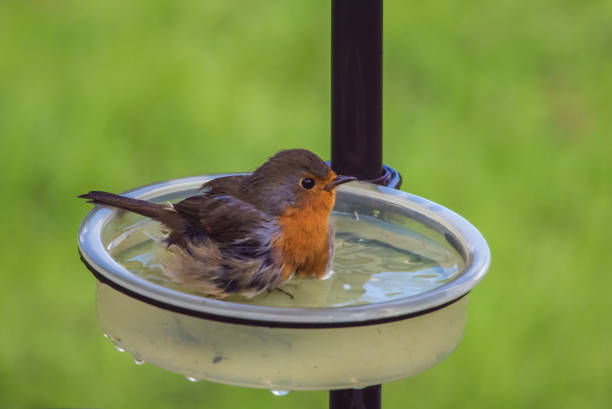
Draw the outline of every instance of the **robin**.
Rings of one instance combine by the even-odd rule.
[[[340,185],[357,179],[350,176],[339,176],[320,158],[306,149],[281,150],[249,175],[230,176],[213,179],[203,184],[198,194],[174,204],[158,204],[95,190],[80,196],[94,204],[119,208],[151,218],[163,224],[169,230],[164,242],[168,249],[161,260],[164,271],[173,281],[193,287],[210,296],[221,299],[236,293],[250,298],[266,290],[280,287],[294,275],[321,279],[330,271],[334,248],[334,228],[329,218],[335,199],[335,189]]]

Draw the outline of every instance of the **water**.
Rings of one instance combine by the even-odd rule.
[[[271,390],[271,393],[275,395],[276,396],[283,397],[281,396],[286,396],[291,392],[287,390]]]
[[[239,303],[288,307],[339,307],[373,303],[400,298],[424,292],[449,282],[461,272],[464,266],[462,259],[446,241],[432,232],[418,232],[406,226],[400,226],[378,219],[378,214],[368,215],[333,213],[336,226],[336,251],[332,267],[333,273],[325,280],[301,279],[292,279],[282,288],[294,298],[280,291],[265,292],[250,300],[240,296],[233,296],[225,300]],[[160,240],[164,237],[159,224],[146,218],[138,218],[136,223],[126,226],[107,247],[115,259],[135,274],[152,282],[184,292],[204,296],[193,289],[170,281],[164,274],[159,263],[158,254],[164,250]]]

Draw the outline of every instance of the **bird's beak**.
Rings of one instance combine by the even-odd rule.
[[[339,175],[331,182],[330,187],[334,188],[342,184],[357,180],[357,178],[352,176],[345,176]]]

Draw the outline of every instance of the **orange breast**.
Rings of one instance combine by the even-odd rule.
[[[285,210],[278,220],[281,236],[276,244],[281,252],[285,268],[282,273],[282,281],[287,280],[293,271],[297,270],[299,275],[304,276],[321,278],[326,272],[329,256],[329,216],[334,200],[334,193],[330,191],[331,195],[326,193],[321,199],[307,204],[302,208],[290,207]]]

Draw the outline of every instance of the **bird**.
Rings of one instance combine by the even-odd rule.
[[[293,277],[322,279],[330,273],[334,250],[334,226],[329,217],[335,201],[336,187],[355,180],[352,176],[338,175],[318,156],[305,149],[280,150],[250,174],[219,177],[205,182],[196,194],[176,203],[155,203],[101,191],[94,191],[78,196],[93,204],[121,209],[148,217],[162,224],[167,233],[163,241],[166,250],[161,258],[162,270],[173,281],[195,289],[212,298],[221,299],[237,294],[247,298],[275,289],[286,292],[280,288]]]

